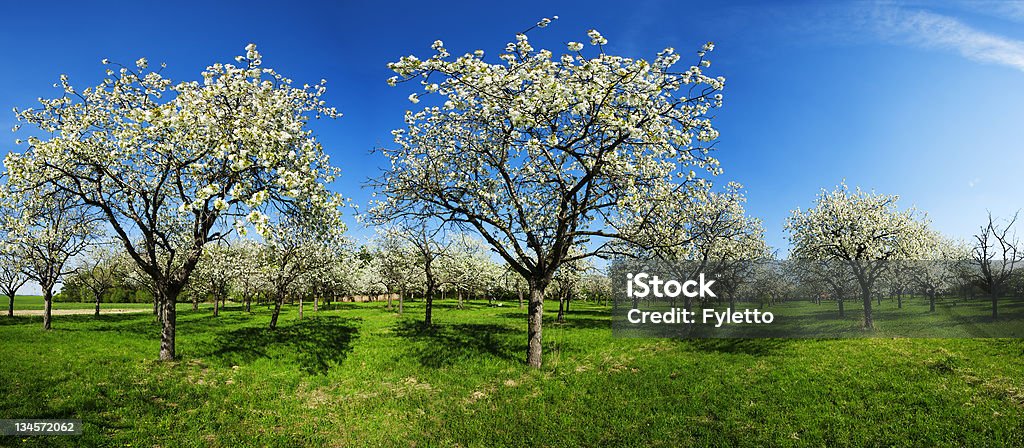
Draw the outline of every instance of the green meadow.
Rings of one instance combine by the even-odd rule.
[[[536,370],[525,365],[525,311],[508,302],[496,307],[473,301],[460,311],[451,301],[436,302],[434,328],[422,329],[422,302],[407,302],[404,317],[385,309],[383,303],[339,303],[315,313],[308,304],[300,321],[296,306],[286,307],[278,331],[266,330],[271,311],[256,305],[250,315],[233,304],[214,319],[208,303],[195,313],[189,304],[179,305],[178,362],[156,362],[159,328],[152,314],[55,316],[53,331],[41,331],[39,317],[0,317],[0,417],[5,418],[79,418],[85,423],[83,436],[0,437],[3,446],[570,446],[1024,446],[1024,343],[1019,339],[944,338],[754,339],[661,339],[612,337],[610,307],[575,302],[564,324],[555,323],[556,302],[546,303],[544,367]],[[922,299],[911,299],[900,312],[922,313]],[[884,301],[879,315],[896,312],[894,303]],[[848,306],[848,322],[855,327],[858,309]],[[809,306],[834,311],[835,303]]]
[[[43,310],[44,304],[42,296],[30,295],[19,295],[15,297],[14,310]],[[84,309],[91,310],[95,308],[95,302],[78,302],[56,301],[52,302],[52,310],[80,310]],[[152,303],[113,303],[101,302],[101,314],[104,309],[152,309]],[[8,304],[8,297],[2,296],[0,302],[2,302],[0,309],[6,311]]]

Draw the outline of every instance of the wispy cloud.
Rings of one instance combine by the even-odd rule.
[[[909,44],[929,48],[935,48],[955,51],[967,58],[977,61],[1005,65],[1024,72],[1024,41],[1001,36],[983,31],[972,27],[955,18],[922,10],[909,10],[893,6],[880,6],[873,9],[873,27],[877,35],[892,42]]]

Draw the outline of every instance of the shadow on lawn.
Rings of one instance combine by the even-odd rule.
[[[709,352],[714,352],[726,354],[767,355],[780,351],[796,341],[793,339],[780,339],[776,338],[756,339],[737,339],[688,339],[680,341],[681,344],[685,344],[696,351]]]
[[[461,324],[436,324],[428,328],[424,327],[422,322],[414,320],[403,320],[392,329],[397,336],[413,342],[410,349],[422,366],[436,368],[451,365],[463,360],[478,358],[483,354],[506,360],[519,359],[512,355],[513,349],[507,337],[513,330],[500,325],[471,323]]]
[[[35,323],[37,324],[42,322],[42,316],[6,316],[6,310],[0,318],[0,326],[9,325],[23,325]]]
[[[333,367],[341,365],[346,358],[358,333],[358,323],[362,319],[327,316],[308,318],[270,330],[264,326],[247,327],[219,332],[209,347],[199,349],[193,356],[211,359],[228,366],[250,363],[261,358],[269,358],[283,352],[289,357],[293,356],[301,371],[308,374],[324,374]]]

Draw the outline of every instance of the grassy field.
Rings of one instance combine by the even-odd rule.
[[[404,317],[384,310],[381,303],[338,304],[335,309],[314,313],[309,306],[300,321],[294,307],[287,309],[277,332],[265,331],[270,312],[262,305],[249,315],[232,306],[217,319],[206,309],[179,313],[178,363],[156,363],[158,327],[152,315],[60,316],[51,332],[39,330],[39,317],[0,318],[0,418],[82,418],[84,436],[0,438],[0,445],[235,446],[730,446],[977,446],[1024,445],[1024,342],[1017,339],[723,339],[701,340],[621,339],[612,337],[608,307],[575,304],[566,324],[554,324],[554,302],[545,325],[545,366],[538,371],[524,366],[525,313],[511,304],[499,308],[470,303],[464,311],[442,301],[435,312],[436,328],[421,330],[422,303],[408,303]]]
[[[24,295],[19,295],[15,297],[14,310],[43,310],[44,304],[42,296]],[[64,310],[95,309],[95,302],[66,302],[54,301],[52,305],[54,310]],[[101,302],[101,314],[104,308],[117,309],[152,309],[152,303],[109,303]],[[6,296],[2,296],[0,302],[2,305],[0,309],[6,311],[8,304],[8,300]]]

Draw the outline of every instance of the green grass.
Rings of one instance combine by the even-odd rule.
[[[28,295],[19,295],[15,297],[14,310],[42,310],[44,306],[44,302],[42,296]],[[71,302],[55,301],[51,304],[54,310],[64,310],[95,309],[95,302]],[[106,308],[115,309],[152,309],[152,303],[113,303],[101,302],[101,314]],[[0,302],[2,305],[0,309],[6,311],[8,304],[8,300],[6,296],[2,296]],[[183,305],[179,303],[179,307]]]
[[[1017,339],[735,339],[685,340],[612,338],[608,308],[576,303],[565,324],[554,324],[555,302],[546,307],[544,368],[536,370],[524,366],[525,314],[514,306],[488,307],[475,303],[460,311],[445,300],[435,309],[436,328],[421,331],[422,302],[408,304],[404,318],[383,309],[382,303],[338,304],[336,309],[314,313],[308,305],[301,321],[294,306],[286,310],[278,332],[264,330],[270,316],[265,306],[254,307],[251,315],[231,306],[217,319],[206,309],[179,313],[178,363],[156,363],[158,327],[152,315],[58,316],[52,332],[41,331],[38,317],[0,318],[0,418],[83,418],[84,436],[0,438],[0,445],[234,446],[732,446],[971,446],[1024,444],[1024,342]]]

